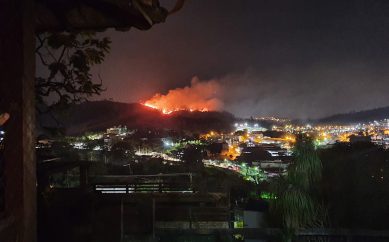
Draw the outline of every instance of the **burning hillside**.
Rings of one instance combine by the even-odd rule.
[[[198,111],[202,112],[211,111],[218,111],[222,109],[223,104],[219,98],[221,88],[219,84],[215,81],[202,82],[196,77],[191,80],[191,85],[183,88],[178,88],[171,90],[165,95],[159,93],[155,95],[150,99],[142,104],[146,106],[159,110],[165,114],[169,114],[176,111],[180,111],[184,110],[189,111]]]
[[[205,133],[211,131],[230,132],[233,125],[236,121],[232,114],[225,112],[178,112],[173,115],[169,115],[163,116],[159,111],[148,108],[138,103],[121,103],[109,101],[89,101],[81,104],[73,105],[65,112],[57,112],[50,115],[46,114],[42,114],[38,116],[41,126],[47,128],[59,128],[64,131],[67,135],[79,135],[88,132],[101,131],[113,126],[124,125],[131,129],[163,129],[174,130],[178,132],[183,132]],[[54,121],[51,115],[55,115],[55,120],[61,120],[60,128],[58,123]]]

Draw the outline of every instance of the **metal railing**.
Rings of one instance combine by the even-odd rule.
[[[93,189],[97,192],[106,193],[120,193],[124,194],[137,193],[186,193],[193,192],[193,189],[189,186],[183,186],[183,184],[173,183],[130,183],[128,184],[95,184]]]
[[[137,193],[193,193],[192,180],[192,173],[179,173],[175,174],[144,175],[126,176],[107,176],[99,177],[109,181],[94,184],[94,191],[107,194],[112,193],[126,194]]]

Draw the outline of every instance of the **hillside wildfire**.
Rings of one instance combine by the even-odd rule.
[[[158,93],[151,98],[142,104],[148,107],[159,110],[164,114],[169,114],[173,112],[182,111],[187,111],[192,112],[196,111],[203,112],[214,111],[218,111],[222,110],[223,104],[219,96],[221,92],[221,88],[218,82],[213,80],[204,82],[198,80],[195,76],[191,81],[190,86],[169,90],[166,95]]]

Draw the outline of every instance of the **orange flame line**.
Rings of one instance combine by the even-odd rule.
[[[179,109],[169,110],[165,108],[161,108],[159,107],[146,102],[147,103],[142,103],[142,105],[147,106],[147,107],[161,111],[162,113],[166,115],[170,114],[174,112],[181,111],[186,111],[193,112],[197,111],[202,112],[206,112],[210,111],[206,108],[195,110],[197,109]]]

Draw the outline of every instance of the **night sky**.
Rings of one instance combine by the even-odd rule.
[[[154,26],[151,30],[145,32],[134,29],[128,32],[108,31],[102,34],[110,36],[113,42],[111,53],[103,64],[94,71],[100,74],[107,90],[100,98],[112,98],[116,101],[127,102],[145,101],[158,92],[165,93],[170,89],[189,85],[192,77],[197,76],[201,81],[216,80],[222,87],[220,95],[225,109],[239,116],[274,115],[293,118],[315,118],[337,113],[366,109],[389,105],[389,1],[385,0],[339,0],[335,1],[325,0],[188,0],[183,10],[169,18],[166,23]]]

